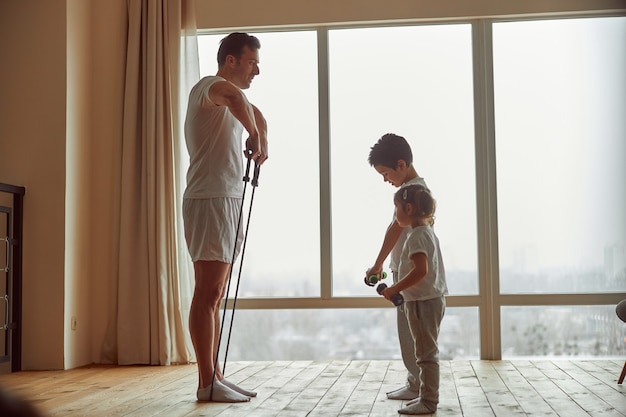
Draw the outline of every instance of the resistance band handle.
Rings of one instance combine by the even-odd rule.
[[[250,180],[250,175],[249,177],[250,172],[251,162],[251,158],[249,154],[245,156],[247,157],[247,159],[246,170],[243,179],[244,182],[249,182]]]
[[[257,164],[255,159],[255,165],[254,169],[253,178],[251,184],[253,187],[257,187],[258,185],[258,180],[260,172],[260,165]]]

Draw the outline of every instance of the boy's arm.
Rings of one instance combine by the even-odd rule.
[[[374,264],[367,272],[368,276],[372,274],[378,274],[382,272],[384,262],[395,245],[403,229],[395,219],[389,226],[385,234],[382,246],[380,250],[376,260]]]
[[[382,294],[386,299],[390,300],[392,296],[416,284],[426,276],[428,272],[428,266],[427,255],[422,252],[411,254],[410,260],[412,261],[413,267],[409,273],[405,277],[401,277],[399,282],[385,289]]]

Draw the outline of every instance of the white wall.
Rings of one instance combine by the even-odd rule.
[[[63,325],[65,232],[66,116],[66,0],[53,0],[39,1],[25,0],[0,2],[0,105],[0,181],[26,187],[24,220],[23,265],[23,369],[59,369],[63,367]]]
[[[86,174],[90,172],[91,116],[90,100],[91,96],[91,68],[90,3],[80,0],[67,0],[67,65],[66,156],[66,203],[65,224],[66,238],[65,267],[64,338],[64,368],[72,368],[91,363],[91,328],[89,324],[91,315],[90,289],[91,285],[89,240],[91,220],[90,175]],[[72,321],[76,324],[73,330]]]
[[[592,10],[596,11],[622,9],[626,8],[625,0],[507,0],[453,0],[443,1],[421,0],[288,0],[243,1],[235,2],[228,0],[195,0],[196,5],[198,28],[231,28],[236,29],[280,25],[296,26],[301,25],[322,25],[333,23],[376,22],[433,19],[451,19],[463,17],[490,17],[533,14],[570,13]]]

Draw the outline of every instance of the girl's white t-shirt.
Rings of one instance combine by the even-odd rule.
[[[401,280],[413,269],[413,264],[410,257],[417,253],[423,253],[426,255],[428,264],[428,274],[416,284],[402,291],[401,292],[405,301],[412,301],[425,300],[439,297],[448,293],[444,266],[438,239],[432,226],[419,226],[410,230],[403,248],[400,262],[399,275],[399,280]]]

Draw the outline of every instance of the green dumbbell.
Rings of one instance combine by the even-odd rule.
[[[382,274],[373,274],[368,276],[364,279],[367,286],[373,286],[378,282],[382,280],[387,278],[387,274],[386,272],[382,272]]]

